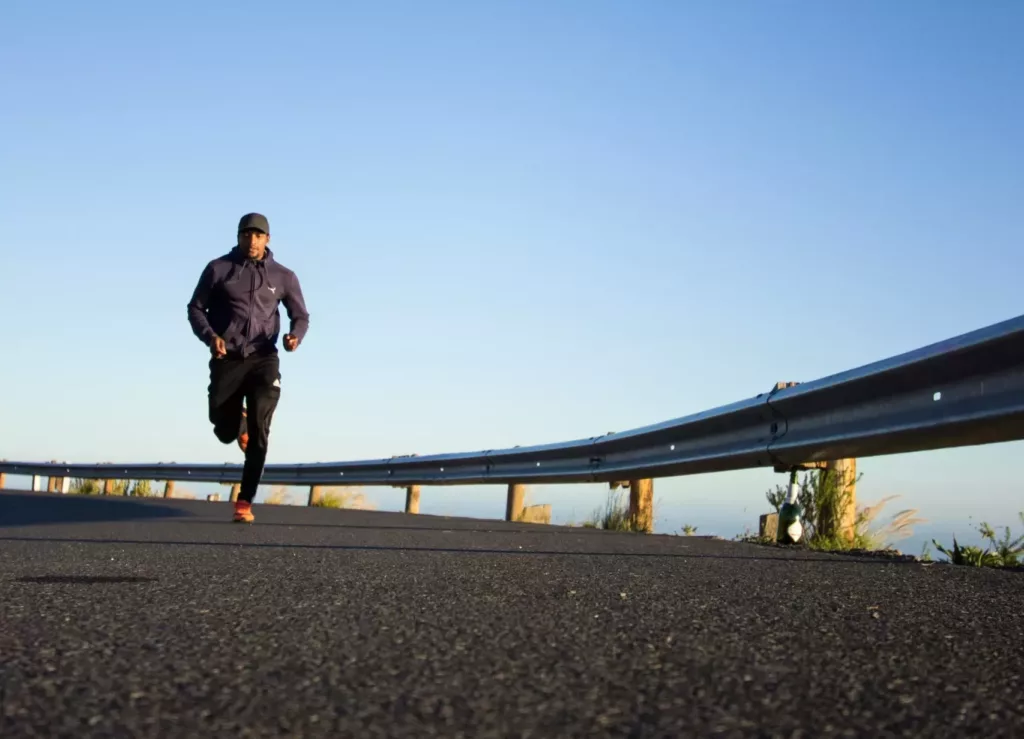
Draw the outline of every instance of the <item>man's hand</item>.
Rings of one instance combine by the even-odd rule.
[[[284,347],[286,351],[290,352],[294,351],[297,347],[299,343],[298,338],[293,334],[285,334],[283,341]]]
[[[225,340],[219,336],[215,336],[213,340],[211,341],[210,346],[212,356],[216,359],[220,359],[227,354]]]

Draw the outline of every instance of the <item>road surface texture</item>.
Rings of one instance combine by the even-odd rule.
[[[0,492],[0,736],[90,736],[559,737],[893,737],[1024,736],[1024,576],[1017,573],[800,552],[695,537],[630,535],[578,529],[386,513],[256,505],[256,525],[232,525],[228,503],[104,498]]]

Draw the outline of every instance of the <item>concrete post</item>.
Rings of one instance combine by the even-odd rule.
[[[634,530],[650,534],[653,530],[653,479],[648,479],[630,480],[630,506],[629,510],[630,520]]]
[[[525,490],[526,486],[522,484],[509,484],[507,492],[506,521],[516,521],[521,517],[524,506]]]
[[[319,505],[322,497],[322,486],[315,485],[310,487],[307,505],[310,506],[314,506]]]
[[[163,497],[166,498],[173,498],[174,491],[176,482],[169,480],[165,482],[164,494]]]
[[[230,502],[236,502],[240,494],[241,487],[240,482],[232,485],[231,489],[230,498]]]
[[[420,496],[420,486],[416,485],[406,487],[406,499],[405,512],[409,514],[419,514]]]
[[[32,475],[32,491],[37,492],[41,491],[41,476],[37,475]]]

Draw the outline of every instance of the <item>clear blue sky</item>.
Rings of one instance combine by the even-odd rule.
[[[583,437],[680,416],[765,391],[776,381],[813,379],[1020,314],[1024,234],[1024,5],[1018,2],[850,2],[224,3],[12,2],[0,8],[0,222],[3,228],[3,305],[9,321],[0,370],[4,391],[0,454],[5,458],[149,461],[238,461],[237,449],[218,444],[206,421],[207,350],[190,333],[184,306],[205,262],[230,248],[239,215],[256,209],[270,216],[275,254],[302,279],[312,320],[306,344],[283,360],[284,394],[274,427],[271,461],[313,461],[479,449]],[[1019,444],[863,461],[866,499],[897,491],[928,515],[965,510],[965,492],[1005,512],[1024,508]],[[668,505],[728,504],[760,513],[771,472],[660,482],[656,496]],[[502,492],[425,491],[424,503],[454,511],[483,495],[500,512]],[[536,496],[571,501],[580,515],[600,501],[580,489]]]

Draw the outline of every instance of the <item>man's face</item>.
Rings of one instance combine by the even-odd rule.
[[[238,233],[238,246],[243,253],[246,253],[249,258],[259,260],[264,257],[269,240],[269,235],[258,230],[254,229],[248,229]]]

